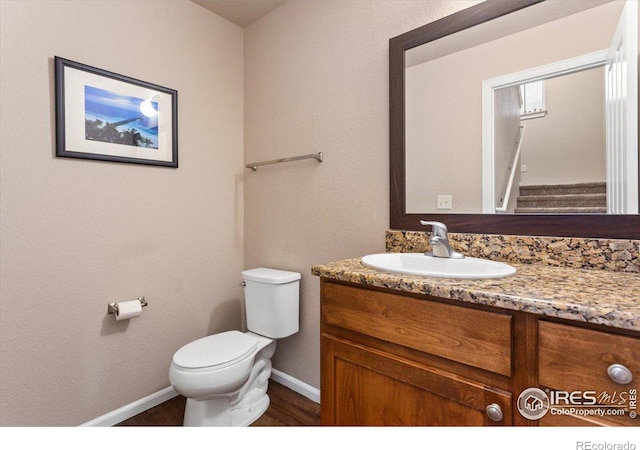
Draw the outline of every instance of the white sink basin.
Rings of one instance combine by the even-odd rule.
[[[383,253],[368,255],[362,258],[362,263],[369,267],[385,271],[432,277],[463,279],[486,279],[507,277],[515,273],[516,269],[505,263],[482,259],[468,257],[461,259],[442,258],[426,256],[422,253]]]

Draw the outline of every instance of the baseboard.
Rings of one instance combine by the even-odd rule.
[[[97,418],[80,425],[82,427],[107,427],[115,425],[136,415],[180,395],[170,386],[159,391],[115,410]]]
[[[283,385],[313,401],[319,404],[320,402],[320,390],[291,376],[276,369],[272,369],[271,379],[278,383]]]
[[[180,395],[170,386],[157,392],[87,422],[80,425],[80,427],[107,427],[115,425],[173,398]],[[320,390],[276,369],[272,369],[271,379],[317,403],[320,403]]]

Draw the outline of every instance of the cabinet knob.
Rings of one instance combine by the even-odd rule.
[[[498,404],[494,403],[489,405],[486,408],[486,412],[489,419],[495,422],[499,422],[503,420],[504,416],[500,406]]]
[[[616,383],[625,385],[630,383],[633,379],[632,372],[628,368],[623,365],[619,364],[613,364],[608,367],[607,372],[612,381]]]

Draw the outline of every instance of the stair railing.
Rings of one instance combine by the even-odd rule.
[[[506,212],[508,207],[511,194],[513,189],[513,185],[517,168],[519,167],[519,163],[521,151],[521,147],[526,127],[523,123],[520,127],[520,132],[518,140],[514,158],[512,163],[509,169],[509,174],[508,181],[505,188],[504,193],[502,197],[502,204],[496,208],[496,212],[502,213]]]

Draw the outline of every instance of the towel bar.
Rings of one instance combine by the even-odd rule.
[[[280,163],[300,160],[307,159],[315,159],[319,162],[323,162],[323,152],[313,153],[313,154],[291,157],[261,162],[246,164],[245,167],[253,170],[254,172],[257,171],[257,167],[260,166]]]

